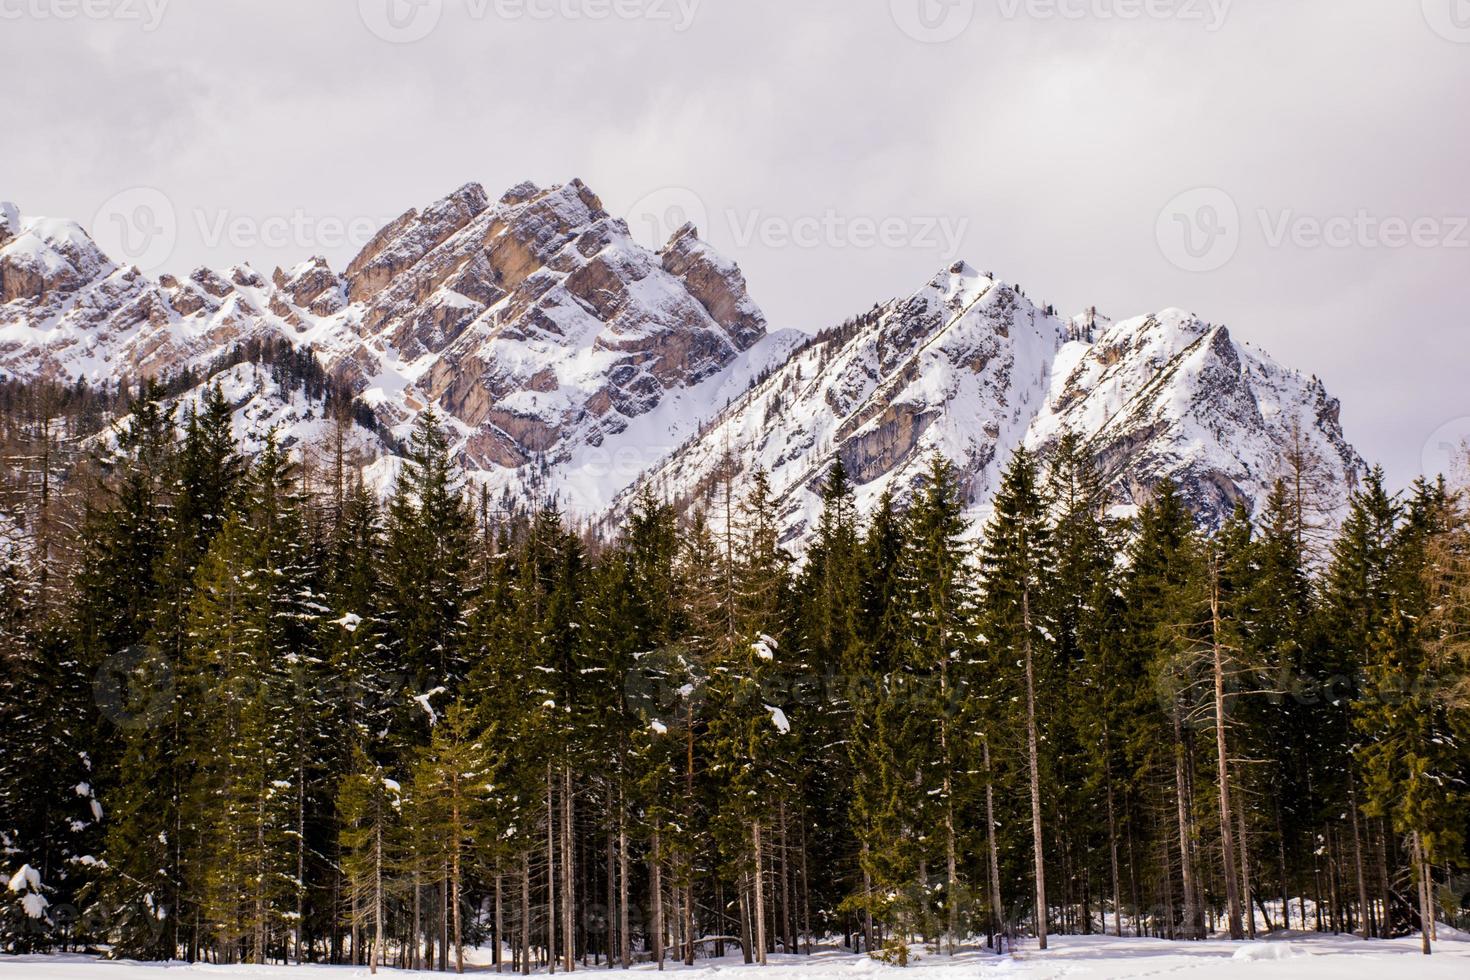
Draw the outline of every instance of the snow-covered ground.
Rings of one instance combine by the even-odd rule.
[[[1465,978],[1470,975],[1470,937],[1443,928],[1433,956],[1423,958],[1416,939],[1364,942],[1351,937],[1291,934],[1252,943],[1209,942],[1189,943],[1098,937],[1053,937],[1052,948],[1043,953],[1031,947],[1003,957],[981,952],[965,952],[953,957],[923,955],[906,970],[840,951],[821,951],[810,957],[776,956],[767,968],[747,967],[736,957],[702,962],[694,968],[670,965],[685,980],[714,980],[717,976],[744,972],[753,980],[865,980],[909,974],[920,980],[982,980],[989,977],[1020,980],[1061,977],[1096,980],[1177,974],[1190,980],[1237,980],[1241,978],[1290,978],[1294,980],[1397,980],[1401,978]],[[327,980],[368,975],[367,968],[307,966],[225,967],[108,962],[81,956],[0,957],[0,980],[206,980],[211,977],[288,978]],[[403,971],[383,969],[384,980],[408,975]],[[634,968],[644,974],[655,968],[645,964]],[[596,967],[582,972],[596,975],[607,971]],[[474,973],[487,972],[485,965],[475,965]]]

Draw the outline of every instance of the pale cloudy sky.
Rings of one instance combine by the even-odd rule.
[[[1348,437],[1403,484],[1470,432],[1470,0],[0,0],[0,193],[28,214],[73,217],[134,259],[170,271],[249,260],[265,269],[320,253],[342,265],[372,226],[474,179],[494,195],[526,178],[547,185],[580,176],[649,242],[672,222],[693,216],[713,243],[739,261],[773,325],[815,330],[917,286],[959,257],[1073,313],[1093,304],[1114,318],[1184,306],[1325,382],[1342,401]],[[118,216],[172,233],[138,240]]]

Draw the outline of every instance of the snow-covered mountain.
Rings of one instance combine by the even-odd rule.
[[[905,299],[883,304],[836,330],[822,333],[649,476],[658,492],[689,505],[713,506],[712,494],[727,466],[737,475],[764,466],[783,505],[782,518],[787,538],[800,540],[820,511],[819,485],[831,461],[839,455],[856,483],[859,509],[870,508],[886,488],[903,500],[919,482],[928,458],[936,449],[955,464],[978,529],[1014,447],[1024,444],[1044,457],[1065,431],[1077,432],[1095,452],[1116,509],[1125,511],[1141,502],[1161,478],[1176,480],[1201,522],[1216,526],[1241,499],[1253,508],[1284,475],[1293,452],[1308,463],[1325,510],[1339,513],[1365,464],[1342,436],[1337,404],[1314,377],[1309,379],[1233,342],[1228,332],[1175,309],[1112,324],[1093,313],[1066,322],[1032,302],[1017,288],[960,262]]]
[[[1336,404],[1321,386],[1234,342],[1226,330],[1175,310],[1112,324],[1093,313],[1067,322],[993,276],[958,263],[915,291],[812,338],[794,331],[770,332],[738,269],[685,226],[657,253],[640,247],[586,186],[576,180],[550,189],[522,183],[494,202],[474,183],[391,222],[339,273],[319,257],[265,277],[247,265],[154,279],[111,261],[75,222],[23,217],[12,204],[0,207],[0,374],[107,382],[182,373],[223,384],[243,435],[277,425],[287,443],[324,439],[323,407],[271,375],[222,355],[244,344],[289,342],[314,358],[375,417],[377,430],[401,438],[421,411],[433,405],[452,428],[461,463],[499,496],[527,501],[555,494],[570,513],[587,521],[618,514],[640,477],[685,506],[707,499],[722,467],[769,470],[790,539],[800,540],[817,513],[816,486],[834,455],[841,454],[867,507],[887,488],[906,496],[936,449],[956,463],[975,516],[982,518],[1012,448],[1022,442],[1044,453],[1068,429],[1091,440],[1118,506],[1136,505],[1163,476],[1180,482],[1201,519],[1214,524],[1238,500],[1259,501],[1293,450],[1308,456],[1330,507],[1340,506],[1363,464],[1342,436]],[[395,469],[385,441],[361,430],[354,437],[380,485]]]
[[[246,265],[154,280],[110,261],[80,227],[70,222],[23,218],[7,204],[0,229],[0,370],[12,376],[73,378],[105,382],[194,371],[208,379],[211,362],[234,345],[277,336],[312,350],[326,370],[375,413],[385,430],[404,437],[418,413],[432,404],[454,431],[462,463],[493,490],[525,499],[556,492],[578,514],[597,514],[628,484],[799,342],[795,332],[769,334],[737,268],[702,242],[692,227],[681,228],[658,254],[639,247],[586,186],[576,181],[547,189],[523,183],[494,203],[473,183],[420,211],[408,211],[381,230],[340,274],[319,257],[266,277]],[[286,441],[310,434],[287,425]],[[244,400],[236,376],[230,390]]]

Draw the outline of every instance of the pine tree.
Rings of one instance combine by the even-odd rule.
[[[1040,744],[1045,735],[1046,720],[1038,716],[1038,680],[1049,675],[1054,655],[1052,630],[1046,603],[1040,600],[1054,564],[1050,527],[1033,457],[1023,448],[1017,450],[1004,475],[994,503],[994,513],[986,529],[984,549],[980,561],[983,592],[979,624],[993,663],[1020,666],[1019,690],[1025,706],[1026,760],[1030,796],[1035,899],[1036,932],[1040,948],[1047,948],[1048,913],[1043,818],[1043,778]]]
[[[406,737],[409,732],[420,745],[428,732],[423,713],[414,701],[440,688],[455,690],[469,668],[461,641],[468,568],[473,539],[473,520],[462,494],[461,479],[452,462],[448,441],[433,410],[424,412],[416,420],[404,464],[388,510],[382,571],[383,622],[387,628],[386,644],[391,657],[409,674],[395,727]]]

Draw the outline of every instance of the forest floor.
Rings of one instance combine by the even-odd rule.
[[[1014,955],[1002,956],[968,949],[952,957],[922,954],[905,971],[917,980],[1025,980],[1066,977],[1070,980],[1103,980],[1170,975],[1190,980],[1236,980],[1240,978],[1299,980],[1397,980],[1401,978],[1470,978],[1470,936],[1443,929],[1433,956],[1423,958],[1416,938],[1367,942],[1351,937],[1292,932],[1253,942],[1208,941],[1195,943],[1108,937],[1054,936],[1047,952],[1024,943]],[[223,966],[116,962],[78,955],[0,956],[0,980],[208,980],[212,977],[313,980],[333,980],[369,976],[367,968],[316,966]],[[823,949],[810,956],[775,956],[765,969],[744,966],[738,955],[719,960],[702,960],[693,968],[671,963],[667,970],[686,980],[712,980],[721,975],[742,973],[765,980],[873,980],[883,974],[896,979],[901,969],[837,949]],[[494,975],[483,963],[489,951],[478,951],[468,972]],[[385,979],[436,976],[384,968],[379,972]],[[655,972],[651,963],[634,967],[639,973]],[[591,975],[606,973],[605,967],[578,970]]]

